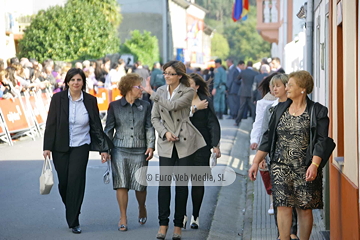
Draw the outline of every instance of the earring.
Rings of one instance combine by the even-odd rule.
[[[198,92],[198,89],[196,89],[196,92]]]
[[[304,91],[301,91],[302,94],[304,94]]]

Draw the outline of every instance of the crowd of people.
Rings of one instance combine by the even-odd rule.
[[[86,92],[100,88],[104,88],[111,89],[116,88],[120,79],[128,73],[138,73],[142,78],[143,87],[145,84],[145,79],[151,75],[151,83],[154,89],[155,89],[165,84],[165,80],[162,74],[161,66],[158,62],[154,64],[151,71],[148,66],[143,66],[140,61],[130,65],[129,61],[126,62],[121,58],[114,62],[110,58],[106,57],[96,60],[88,60],[72,62],[54,61],[51,59],[47,59],[40,63],[35,59],[21,58],[13,57],[5,61],[0,58],[0,99],[4,99],[22,96],[25,92],[42,90],[41,91],[48,90],[53,93],[57,93],[66,89],[65,78],[67,72],[73,67],[83,70],[87,80],[85,88]]]
[[[249,179],[255,180],[259,169],[272,203],[267,213],[274,214],[279,233],[278,239],[298,239],[298,225],[300,239],[309,239],[312,226],[312,209],[322,208],[322,185],[321,162],[328,160],[321,158],[329,122],[326,107],[316,104],[306,97],[313,89],[313,79],[307,71],[300,71],[286,75],[282,69],[279,58],[263,59],[259,70],[253,69],[253,63],[240,60],[236,65],[232,59],[226,59],[226,68],[220,59],[215,59],[215,67],[203,70],[177,61],[171,61],[163,65],[155,62],[151,71],[139,61],[131,67],[121,59],[115,62],[105,57],[96,61],[75,62],[73,68],[71,63],[55,63],[50,58],[41,64],[33,59],[8,59],[6,69],[0,60],[0,98],[18,97],[25,91],[48,89],[55,93],[51,101],[44,137],[44,158],[52,156],[59,180],[59,191],[66,209],[67,222],[73,233],[81,233],[79,217],[85,189],[85,176],[89,151],[100,151],[102,162],[111,161],[114,187],[120,211],[118,231],[128,231],[127,218],[128,190],[134,190],[139,207],[138,223],[143,225],[147,222],[146,199],[146,186],[136,178],[137,173],[145,177],[148,161],[152,159],[155,148],[155,130],[157,134],[157,150],[159,157],[160,174],[169,175],[169,167],[194,166],[208,167],[211,150],[220,158],[220,120],[226,114],[238,127],[243,119],[251,117],[254,121],[249,148],[257,151],[253,164],[249,170]],[[158,188],[158,212],[159,228],[156,239],[165,239],[169,224],[171,193],[169,181],[163,181]],[[187,221],[186,209],[189,187],[176,183],[175,196],[174,230],[172,239],[181,239],[181,229],[186,227]],[[105,129],[102,128],[95,97],[87,93],[98,88],[119,88],[122,98],[109,104]],[[190,227],[196,229],[200,227],[199,214],[205,190],[204,183],[191,187],[192,213]],[[310,163],[306,160],[309,143],[311,117],[317,121],[314,137],[314,146]],[[313,108],[316,113],[314,118],[310,112]]]

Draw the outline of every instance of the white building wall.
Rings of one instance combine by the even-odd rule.
[[[306,19],[299,19],[296,14],[298,13],[300,9],[304,4],[308,0],[293,0],[293,14],[292,18],[293,26],[292,35],[292,39],[295,39],[298,34],[303,31],[303,29],[305,26]]]
[[[280,17],[279,21],[283,23],[279,29],[279,38],[278,44],[272,44],[271,53],[271,57],[278,57],[281,59],[282,65],[286,72],[290,71],[292,69],[302,69],[304,66],[294,66],[293,57],[288,56],[285,48],[287,44],[288,38],[287,40],[288,30],[288,19],[287,21],[288,16],[287,12],[288,4],[288,0],[280,0]],[[299,19],[296,15],[300,9],[300,7],[308,0],[291,0],[293,5],[292,10],[293,14],[292,15],[292,41],[294,40],[296,41],[300,38],[298,37],[299,33],[303,32],[303,28],[305,24],[305,19]],[[304,61],[298,60],[299,64]],[[298,48],[297,51],[301,51]],[[286,57],[289,60],[285,60]],[[290,66],[286,65],[290,64]]]
[[[162,6],[164,0],[158,1],[160,0],[119,0],[116,2],[118,2],[121,8],[121,12],[128,13],[137,13],[141,12],[146,13],[154,13],[163,14],[163,10]]]
[[[18,1],[29,2],[33,2],[33,8],[32,6],[33,12],[33,14],[35,14],[40,10],[45,10],[51,6],[60,5],[60,6],[64,6],[64,4],[68,1],[66,0],[16,0]]]
[[[169,9],[170,21],[172,37],[173,47],[172,52],[174,57],[175,56],[177,55],[176,50],[177,48],[181,48],[186,49],[187,45],[186,38],[186,9],[185,9],[172,1],[169,1]]]
[[[321,103],[327,107],[329,105],[328,101],[329,97],[328,85],[328,81],[326,63],[329,59],[327,48],[329,47],[329,42],[325,40],[325,35],[328,30],[325,29],[326,19],[325,6],[328,1],[322,1],[314,13],[314,24],[313,51],[314,55],[313,60],[313,70],[314,83],[313,100]]]
[[[5,26],[5,8],[0,8],[0,58],[5,59],[8,57],[5,55],[6,47],[6,43]],[[5,4],[5,0],[0,0],[0,6],[4,6]]]
[[[298,33],[294,40],[289,43],[285,45],[284,52],[283,66],[286,73],[290,73],[296,71],[305,69],[304,68],[304,57],[306,46],[306,37],[305,30],[301,31],[303,32]]]

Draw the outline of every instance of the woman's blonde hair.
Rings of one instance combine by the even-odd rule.
[[[281,81],[286,87],[286,83],[287,84],[289,79],[288,75],[287,75],[283,73],[278,73],[276,74],[271,78],[270,83],[271,86],[274,86],[276,81]]]

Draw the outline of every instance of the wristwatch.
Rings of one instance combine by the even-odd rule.
[[[193,105],[194,111],[195,112],[198,110],[196,106],[197,105]]]

